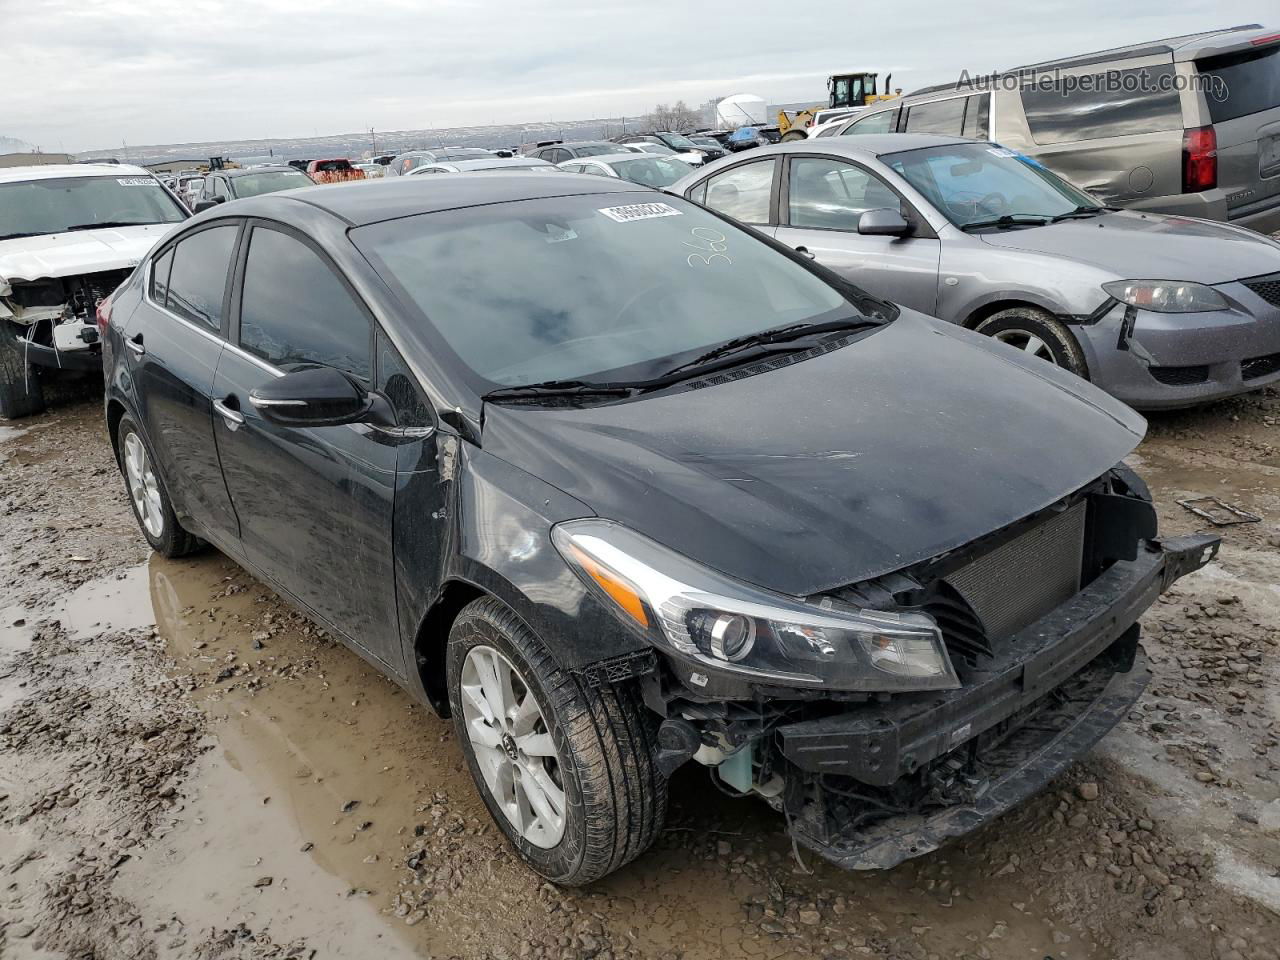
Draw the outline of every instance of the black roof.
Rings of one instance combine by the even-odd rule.
[[[285,191],[237,202],[238,209],[251,216],[254,212],[249,205],[260,201],[294,200],[304,202],[337,216],[356,227],[387,220],[452,209],[529,199],[611,193],[644,193],[659,196],[646,187],[626,181],[564,173],[504,173],[495,171],[476,175],[443,177],[419,176],[342,183]]]

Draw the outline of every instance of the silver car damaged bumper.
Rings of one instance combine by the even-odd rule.
[[[1188,314],[1154,313],[1117,304],[1098,321],[1071,325],[1085,353],[1092,382],[1137,409],[1167,409],[1191,406],[1255,390],[1280,380],[1280,307],[1268,303],[1242,283],[1234,282],[1216,286],[1232,305],[1227,310]]]

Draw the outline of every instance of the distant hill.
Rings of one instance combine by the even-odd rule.
[[[465,146],[503,148],[546,139],[604,139],[641,126],[637,119],[606,118],[590,120],[391,131],[377,131],[373,139],[367,132],[305,138],[216,141],[107,148],[79,153],[79,159],[113,157],[133,163],[153,163],[183,159],[202,160],[215,156],[264,162],[272,158],[282,160],[339,157],[357,158],[376,154],[398,153],[413,149],[443,146]]]
[[[579,140],[608,139],[630,130],[644,129],[643,117],[489,125],[416,130],[378,131],[373,139],[367,132],[304,138],[287,138],[234,141],[215,141],[106,148],[79,153],[79,159],[112,157],[134,163],[155,163],[178,160],[205,160],[214,156],[262,162],[339,157],[355,158],[442,146],[503,148],[549,139]],[[777,107],[770,107],[770,117],[776,116]],[[703,123],[711,123],[711,116],[704,116]]]

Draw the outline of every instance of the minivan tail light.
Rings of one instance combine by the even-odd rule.
[[[1186,130],[1184,134],[1183,149],[1183,193],[1190,193],[1212,189],[1217,186],[1217,146],[1216,133],[1212,125]]]
[[[107,328],[110,322],[112,307],[112,294],[100,301],[96,309],[95,316],[100,338],[105,337]]]

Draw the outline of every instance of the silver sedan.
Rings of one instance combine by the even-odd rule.
[[[948,137],[890,134],[811,140],[766,147],[711,163],[667,188],[760,230],[879,296],[978,331],[1086,377],[1136,408],[1148,409],[1188,406],[1280,382],[1280,243],[1250,231],[1214,222],[1108,208],[1031,159],[995,144]]]
[[[619,152],[615,154],[596,155],[576,158],[559,164],[559,168],[567,172],[591,174],[622,179],[655,188],[664,188],[690,174],[697,168],[673,155],[654,153]]]

